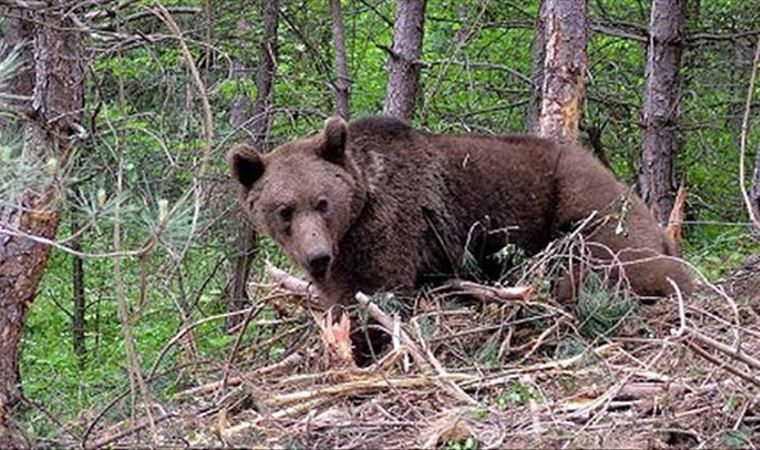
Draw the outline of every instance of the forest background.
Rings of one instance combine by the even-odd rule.
[[[187,324],[247,307],[246,279],[262,280],[264,260],[285,268],[286,262],[269,241],[256,245],[237,205],[223,156],[233,143],[249,139],[264,150],[320,128],[326,117],[337,114],[350,118],[385,112],[434,132],[520,133],[533,131],[583,143],[628,184],[638,188],[665,226],[680,184],[687,192],[681,231],[683,256],[710,280],[727,274],[760,249],[749,214],[760,206],[760,87],[748,91],[757,64],[760,6],[756,0],[665,1],[625,0],[509,1],[311,0],[242,2],[224,1],[4,1],[0,72],[0,304],[0,330],[6,338],[0,346],[0,427],[17,428],[36,443],[53,442],[73,427],[75,435],[123,388],[145,374],[221,358],[235,342],[239,315],[199,324],[188,340],[162,354],[165,345]],[[169,395],[181,381],[179,377],[151,385],[151,396]],[[248,327],[242,346],[272,334],[272,329]],[[544,104],[548,97],[571,112],[552,119]],[[565,26],[555,52],[546,52],[555,24]],[[267,350],[273,356],[285,350],[275,345]]]

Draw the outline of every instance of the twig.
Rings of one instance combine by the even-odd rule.
[[[686,343],[687,347],[703,358],[721,368],[757,386],[760,386],[760,380],[759,380],[751,374],[743,371],[721,361],[711,355],[699,346],[692,342],[687,341]]]
[[[371,300],[366,294],[360,293],[356,293],[356,300],[366,309],[370,316],[380,324],[391,336],[394,329],[394,321],[375,304]],[[408,350],[410,354],[417,364],[425,371],[430,371],[431,367],[424,355],[417,345],[403,329],[400,329],[399,337],[402,343]]]
[[[204,200],[201,182],[206,172],[213,148],[213,116],[205,85],[202,80],[200,74],[181,31],[168,10],[157,0],[155,4],[157,10],[156,14],[166,25],[175,36],[194,85],[201,100],[203,112],[203,132],[205,144],[199,167],[193,178],[194,206],[194,212],[187,240],[178,260],[186,253],[194,239],[195,232],[200,215],[200,210]]]
[[[319,296],[319,293],[315,286],[267,263],[266,262],[265,271],[269,277],[270,277],[283,288],[294,293],[301,295],[308,300],[310,306],[320,310],[324,309],[318,300]]]
[[[86,449],[95,449],[106,446],[123,438],[140,431],[150,426],[153,427],[157,424],[171,418],[176,417],[176,413],[167,413],[152,420],[144,421],[128,429],[110,436],[107,436],[85,446]]]
[[[487,376],[468,382],[463,383],[463,388],[474,387],[481,389],[491,386],[501,385],[520,376],[522,374],[526,373],[546,371],[567,369],[581,362],[588,354],[601,355],[605,355],[619,349],[619,344],[614,343],[610,343],[601,346],[595,349],[590,349],[577,355],[565,359],[511,369],[502,373]]]
[[[737,348],[733,348],[701,333],[691,328],[687,328],[688,334],[694,339],[701,343],[721,352],[730,357],[742,362],[755,369],[760,370],[760,361],[748,355]]]
[[[224,367],[222,381],[220,388],[220,395],[224,395],[227,387],[227,382],[229,377],[229,373],[241,343],[246,330],[251,320],[255,317],[262,311],[266,304],[266,302],[261,302],[257,308],[250,308],[245,317],[232,349]]]
[[[431,352],[427,351],[427,358],[417,345],[403,329],[399,328],[398,336],[400,340],[408,350],[412,357],[423,370],[429,371],[432,366],[440,376],[448,375],[443,367],[437,360]],[[367,309],[370,316],[383,326],[388,333],[392,335],[394,328],[394,321],[388,316],[376,305],[371,300],[367,295],[360,292],[354,297]],[[449,382],[442,386],[449,391],[453,396],[470,404],[477,404],[477,402],[468,395],[457,385]]]
[[[755,52],[751,74],[750,81],[748,88],[741,129],[739,169],[740,183],[741,194],[748,212],[750,220],[756,228],[760,230],[760,218],[756,217],[755,211],[745,185],[745,157],[750,116],[752,99],[754,95],[758,67],[760,64],[760,38],[758,38],[757,46]]]
[[[680,325],[679,329],[675,332],[675,337],[681,337],[684,333],[687,327],[686,322],[684,303],[683,296],[681,291],[678,285],[669,277],[667,277],[667,281],[671,284],[675,292],[678,303],[678,309]]]
[[[500,302],[516,300],[527,301],[530,297],[535,289],[534,285],[527,286],[501,287],[489,286],[469,281],[458,279],[454,279],[446,283],[446,287],[463,291],[463,293],[473,295],[484,301],[491,300],[495,300]]]
[[[304,359],[300,353],[295,353],[288,356],[284,359],[274,364],[256,369],[239,376],[229,377],[227,380],[227,386],[233,386],[241,384],[247,381],[254,380],[265,375],[269,375],[283,371],[300,363]],[[180,392],[175,395],[177,397],[184,397],[208,394],[216,390],[223,384],[223,380],[219,380]]]
[[[534,398],[531,396],[528,401],[529,410],[531,414],[532,424],[532,431],[538,439],[545,430],[541,423],[540,414],[540,410],[538,405]],[[529,374],[524,374],[521,378],[522,383],[527,386],[533,386],[534,384],[532,378]]]
[[[207,317],[184,327],[165,345],[154,362],[149,373],[149,378],[152,378],[156,372],[160,363],[170,348],[180,340],[186,334],[195,328],[206,323],[216,320],[224,319],[228,317],[237,315],[248,314],[255,306],[237,311],[219,314]],[[266,299],[276,298],[279,295],[272,295]]]
[[[235,435],[255,427],[261,422],[267,418],[275,420],[285,418],[301,412],[314,409],[328,400],[323,398],[319,398],[314,400],[299,404],[274,412],[269,417],[260,416],[253,420],[244,422],[221,431],[222,435],[228,439]]]
[[[273,394],[266,400],[269,405],[280,406],[295,402],[310,401],[322,397],[332,397],[340,395],[349,395],[387,389],[391,387],[400,388],[412,388],[435,385],[439,380],[452,382],[456,381],[471,380],[474,376],[466,374],[448,374],[444,376],[416,376],[401,378],[385,378],[379,375],[368,375],[367,379],[357,380],[300,391],[283,394]]]
[[[122,331],[131,388],[134,397],[134,388],[136,384],[141,395],[151,432],[153,443],[157,438],[157,431],[152,412],[152,406],[148,389],[143,376],[132,333],[126,299],[124,282],[121,271],[121,258],[115,258],[113,262],[113,273],[117,306],[117,313]],[[120,202],[117,202],[114,210],[113,241],[113,249],[118,252],[121,246],[121,237]],[[120,150],[117,174],[117,192],[121,195],[123,188],[124,159],[121,144],[117,141],[117,146]],[[123,80],[119,78],[119,84],[123,84]]]

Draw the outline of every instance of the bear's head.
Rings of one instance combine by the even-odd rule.
[[[239,144],[228,153],[228,161],[232,175],[240,185],[240,203],[256,229],[272,238],[285,252],[293,263],[302,267],[316,282],[324,282],[329,276],[331,267],[337,256],[340,242],[364,206],[366,195],[357,171],[347,151],[348,129],[346,122],[339,118],[330,118],[325,122],[324,129],[315,135],[286,143],[267,154],[261,154],[249,145]]]

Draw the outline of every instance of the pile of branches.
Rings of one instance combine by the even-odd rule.
[[[545,281],[561,269],[556,261],[568,261],[579,241],[578,235],[524,263],[509,287],[457,280],[409,299],[358,294],[353,316],[321,311],[317,292],[306,282],[274,267],[266,268],[272,283],[251,286],[261,293],[262,301],[244,311],[233,350],[225,358],[178,378],[172,401],[142,420],[110,422],[102,415],[92,421],[81,445],[85,448],[154,444],[169,445],[306,448],[453,448],[462,449],[520,447],[716,447],[751,446],[760,439],[760,314],[756,291],[732,297],[743,278],[727,279],[720,286],[703,281],[690,300],[679,295],[648,304],[609,289],[600,281],[587,283],[572,306],[555,302]],[[355,333],[384,334],[387,343],[364,368],[355,365]],[[250,345],[241,345],[246,330],[255,337]]]

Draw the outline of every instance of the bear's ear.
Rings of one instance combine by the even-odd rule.
[[[345,158],[345,148],[347,132],[347,124],[341,117],[331,117],[326,120],[323,131],[324,141],[319,151],[320,155],[328,161],[339,165],[343,165]]]
[[[227,154],[227,160],[232,174],[235,179],[246,188],[250,189],[256,181],[260,178],[264,171],[264,164],[258,151],[252,147],[246,144],[238,144]]]

